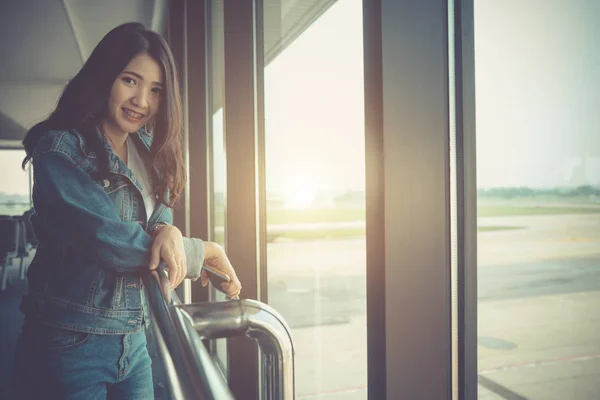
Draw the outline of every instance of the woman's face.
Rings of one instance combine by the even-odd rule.
[[[148,53],[140,53],[134,57],[117,77],[112,86],[108,102],[107,114],[104,121],[113,134],[126,134],[136,131],[145,124],[153,120],[160,106],[161,98],[161,93],[163,89],[163,73],[160,65]]]

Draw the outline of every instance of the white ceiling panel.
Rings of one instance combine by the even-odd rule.
[[[4,83],[0,83],[0,112],[8,116],[14,121],[23,127],[28,129],[41,120],[47,117],[53,110],[64,87],[64,84],[57,84],[38,82],[8,82]]]
[[[65,0],[65,8],[72,22],[74,31],[79,43],[85,58],[88,57],[93,49],[106,33],[115,27],[121,24],[134,21],[143,23],[146,27],[151,28],[153,24],[154,4],[154,0],[105,0],[101,1],[95,0]]]
[[[73,35],[61,1],[57,0],[1,0],[0,5],[0,81],[66,80],[78,70],[81,60],[75,39]]]
[[[53,110],[66,82],[76,74],[95,46],[108,31],[125,22],[135,21],[160,32],[164,31],[167,14],[168,0],[0,0],[0,117],[0,139],[14,138],[15,134],[26,130],[47,116]]]
[[[98,42],[108,31],[124,22],[137,21],[156,31],[163,32],[166,24],[168,0],[0,0],[0,113],[4,116],[0,121],[0,140],[5,132],[16,132],[14,122],[25,129],[47,116],[53,109],[65,83],[75,75]],[[265,26],[269,31],[265,35],[266,60],[267,64],[330,6],[335,0],[265,0]],[[4,129],[2,121],[9,121]]]

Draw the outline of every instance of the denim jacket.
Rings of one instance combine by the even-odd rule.
[[[87,149],[84,137],[76,131],[51,131],[42,136],[34,150],[32,158],[34,176],[33,199],[35,212],[30,219],[40,244],[28,271],[29,289],[20,307],[27,317],[45,324],[83,332],[106,334],[124,334],[138,331],[149,324],[148,306],[142,284],[142,274],[149,273],[150,251],[153,240],[148,232],[153,225],[160,222],[172,223],[172,211],[158,200],[151,216],[147,218],[139,183],[130,170],[114,153],[102,134],[98,132],[109,154],[109,177],[96,181],[91,174],[97,169],[96,155]],[[188,269],[187,278],[198,279],[204,258],[204,244],[200,239],[184,238]],[[152,137],[142,130],[131,134],[139,152],[147,161]]]

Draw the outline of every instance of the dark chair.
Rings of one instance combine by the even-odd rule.
[[[0,290],[4,291],[7,287],[9,278],[9,273],[8,269],[12,264],[13,258],[18,257],[19,249],[20,235],[19,222],[17,219],[11,218],[0,218],[0,266],[1,270],[0,275]]]
[[[23,221],[25,225],[25,232],[26,242],[31,245],[34,249],[39,243],[34,233],[33,227],[30,220],[31,215],[34,214],[34,209],[32,208],[28,210],[20,217]]]
[[[17,217],[18,224],[17,227],[18,233],[17,256],[20,260],[19,271],[19,275],[21,280],[25,279],[26,267],[25,258],[29,256],[29,250],[31,246],[28,242],[26,235],[26,224],[25,220],[21,217]]]

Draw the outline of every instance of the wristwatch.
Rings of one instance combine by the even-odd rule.
[[[153,239],[159,232],[162,227],[169,225],[168,223],[162,222],[158,222],[154,224],[148,229],[148,232]]]

